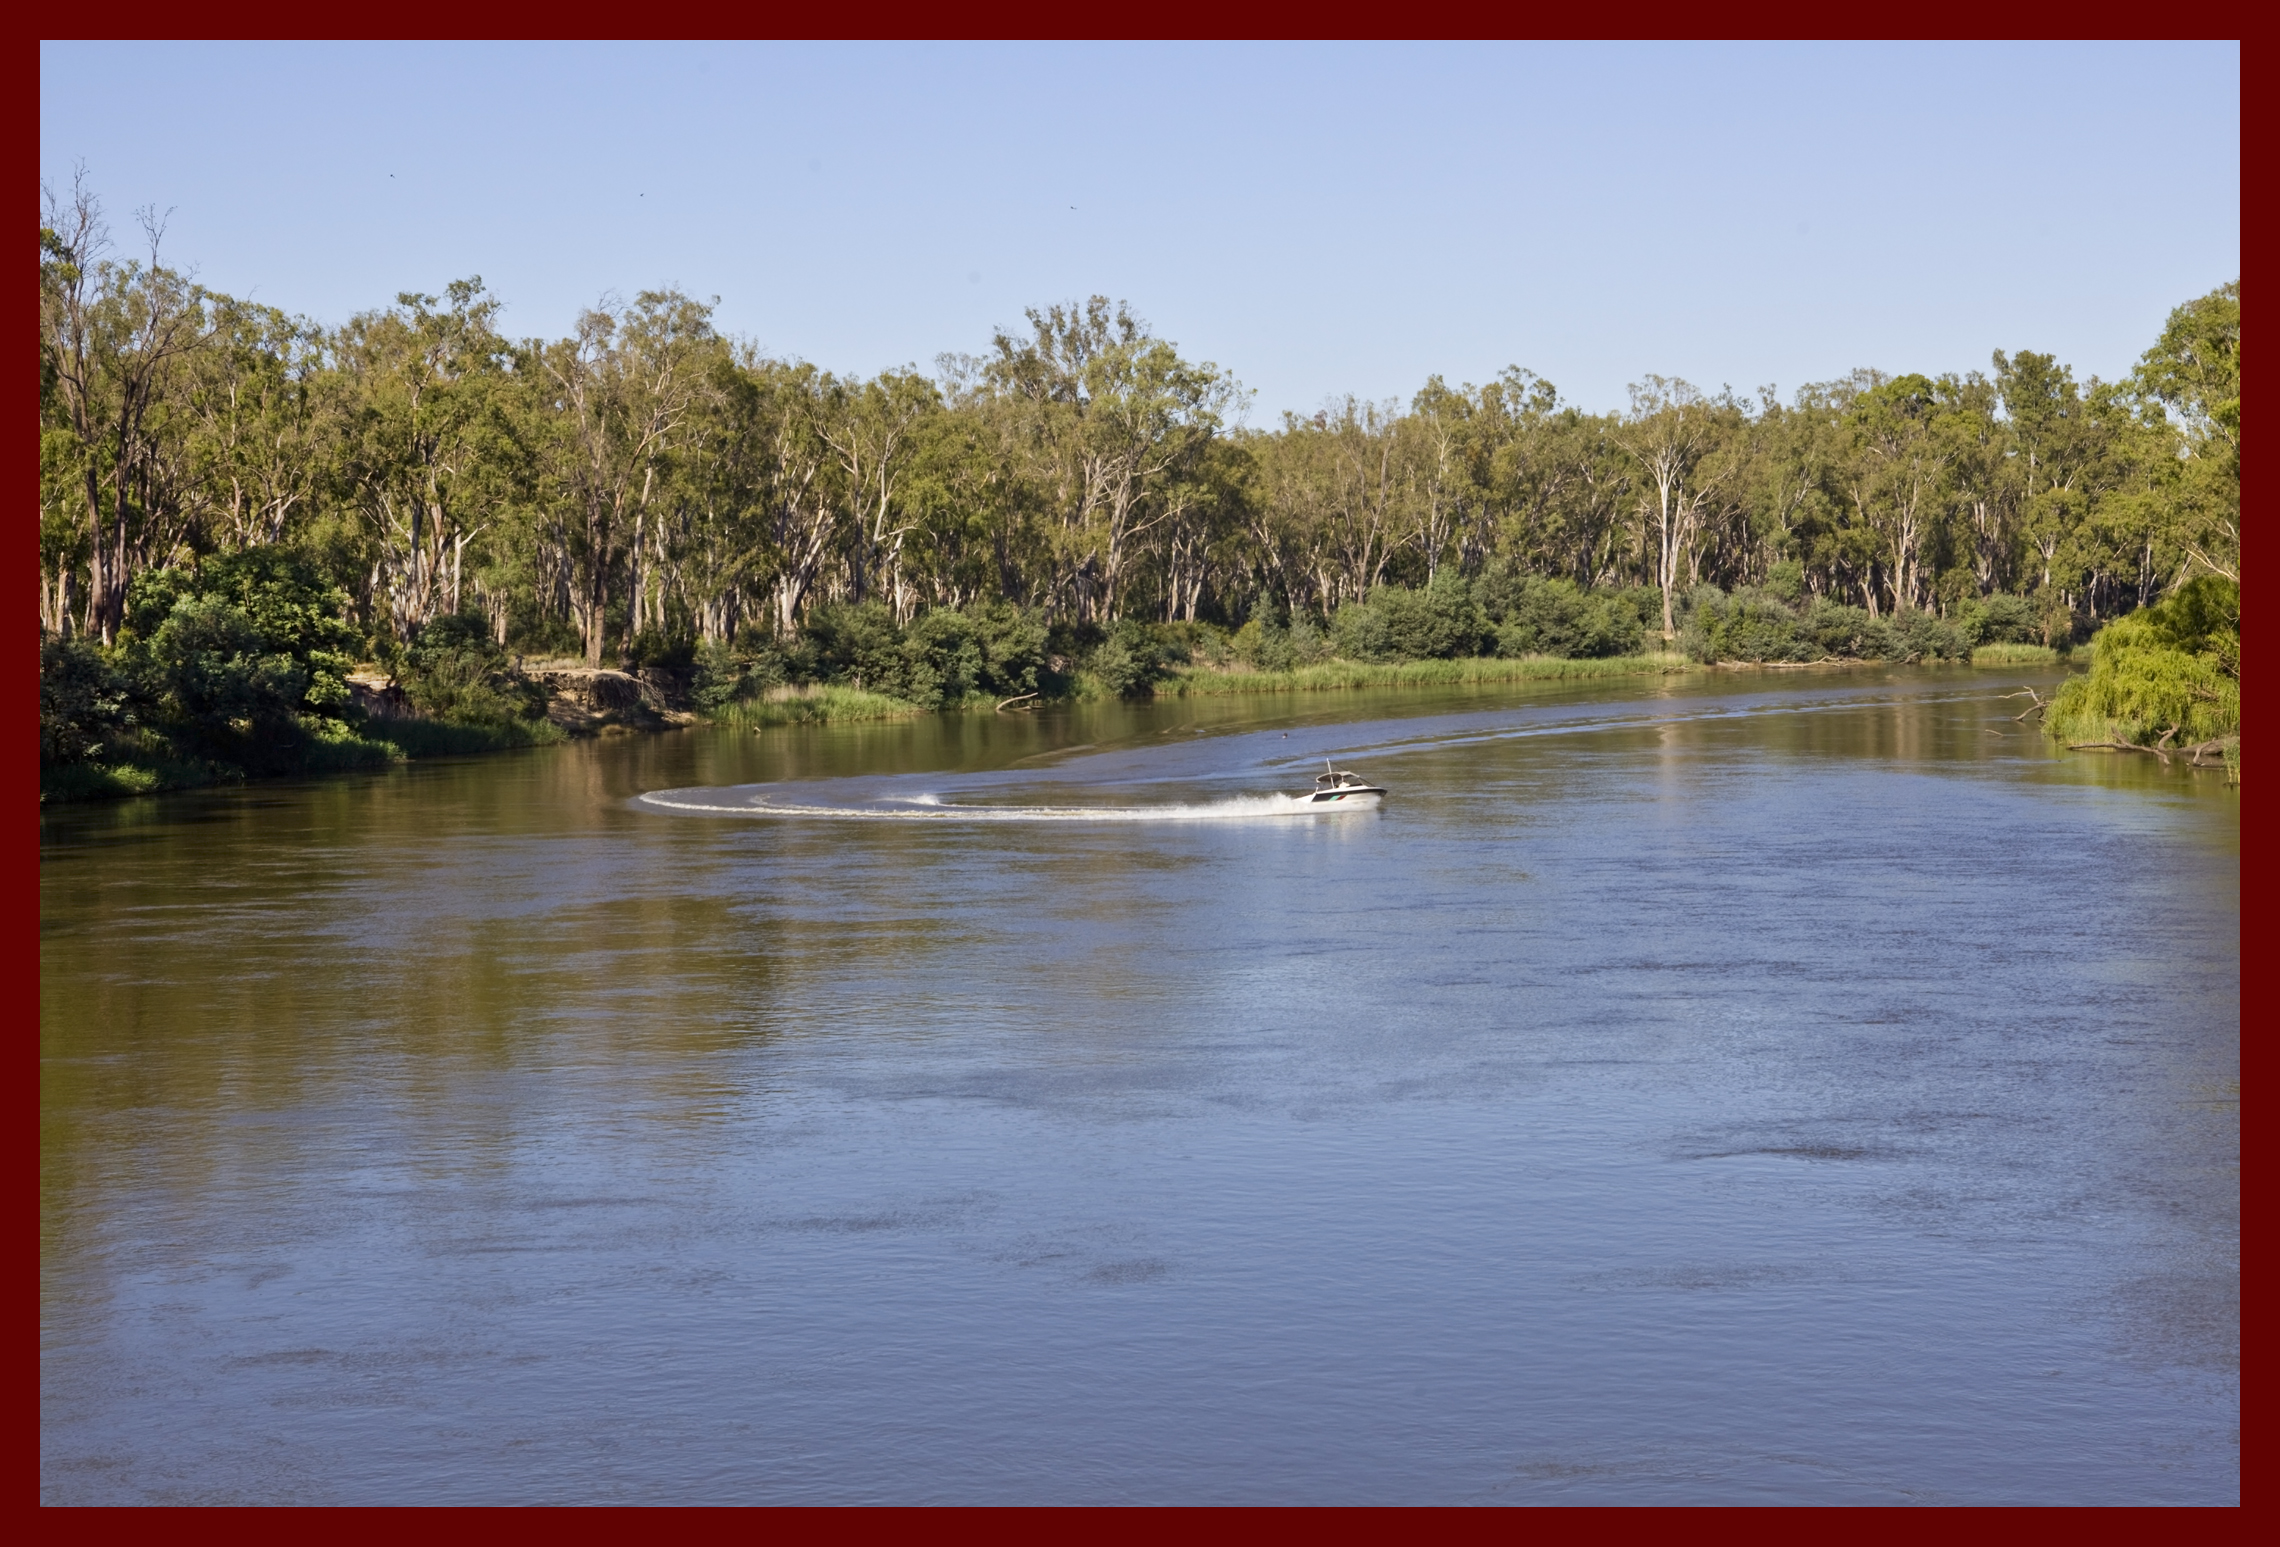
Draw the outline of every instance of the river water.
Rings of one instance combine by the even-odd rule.
[[[2215,775],[2048,747],[2002,695],[2048,674],[1868,669],[1480,690],[1218,699],[752,733],[685,732],[46,814],[42,874],[42,1493],[47,1502],[2237,1502],[2238,796]],[[1290,816],[1259,797],[1304,787],[1326,754],[1391,788],[1382,809]]]

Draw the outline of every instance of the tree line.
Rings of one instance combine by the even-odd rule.
[[[860,378],[769,355],[719,329],[714,304],[668,289],[595,306],[566,338],[509,338],[498,299],[475,277],[328,326],[211,290],[161,260],[159,225],[146,218],[135,254],[116,250],[98,201],[83,183],[46,197],[42,223],[41,622],[44,637],[118,641],[139,576],[263,548],[289,549],[331,581],[367,651],[409,642],[440,617],[471,618],[497,647],[618,665],[704,645],[796,639],[819,609],[863,604],[904,628],[931,611],[1009,605],[1099,635],[1123,620],[1307,626],[1398,587],[1427,591],[1445,577],[1558,579],[1584,594],[1650,589],[1648,632],[1676,638],[1690,593],[1764,591],[1859,609],[1876,620],[1951,616],[1997,597],[2049,644],[2161,599],[2196,571],[2239,574],[2238,283],[2181,305],[2125,381],[2081,380],[2049,354],[1994,352],[1987,372],[1893,375],[1867,368],[1780,399],[1647,376],[1618,411],[1590,412],[1517,366],[1482,386],[1429,379],[1405,404],[1348,397],[1262,430],[1241,423],[1242,387],[1102,297],[1034,309],[978,353]]]

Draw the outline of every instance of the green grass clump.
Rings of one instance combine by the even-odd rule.
[[[1970,661],[1973,666],[2007,666],[2055,665],[2066,659],[2065,653],[2054,647],[2022,643],[1994,643],[1977,646],[1971,652]]]
[[[365,735],[387,744],[402,756],[416,759],[441,756],[472,755],[514,748],[556,744],[566,739],[566,733],[550,721],[509,719],[485,723],[461,723],[443,720],[401,718],[369,720],[364,727]]]
[[[1546,656],[1488,657],[1384,663],[1337,660],[1283,670],[1249,670],[1202,666],[1174,668],[1155,685],[1157,695],[1175,697],[1264,692],[1300,692],[1382,687],[1443,686],[1675,673],[1689,669],[1684,657],[1676,654],[1646,654],[1619,657],[1567,658]]]
[[[242,770],[199,760],[152,759],[132,762],[82,762],[42,768],[41,799],[43,804],[121,798],[203,787],[219,783],[243,782]]]
[[[736,702],[714,713],[715,722],[729,727],[758,729],[787,725],[902,718],[927,712],[922,706],[897,698],[837,684],[774,688],[761,697]]]

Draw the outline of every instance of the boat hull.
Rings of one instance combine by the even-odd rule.
[[[1374,787],[1361,787],[1315,792],[1308,797],[1309,804],[1332,805],[1341,804],[1350,806],[1377,805],[1386,792],[1383,788]]]

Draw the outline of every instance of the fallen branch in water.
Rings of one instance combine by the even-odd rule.
[[[2124,742],[2112,739],[2069,744],[2070,750],[2108,750],[2143,753],[2157,756],[2166,766],[2172,753],[2187,757],[2191,767],[2224,766],[2223,753],[2238,744],[2238,737],[2217,738],[2186,746],[2174,747],[2169,745],[2181,727],[2173,725],[2156,744],[2149,746]],[[2214,762],[2204,760],[2213,757]]]
[[[2039,698],[2039,694],[2029,686],[2020,692],[2001,696],[2008,699],[2027,695],[2032,701],[2030,708],[2014,718],[2015,721],[2022,721],[2030,715],[2047,710],[2049,703]]]
[[[1003,712],[1010,706],[1038,696],[1038,692],[1030,692],[998,702],[995,707],[998,712]]]
[[[2165,765],[2169,760],[2168,753],[2160,748],[2140,745],[2110,739],[2102,741],[2093,741],[2067,744],[2071,750],[2108,750],[2143,753],[2157,756]]]

